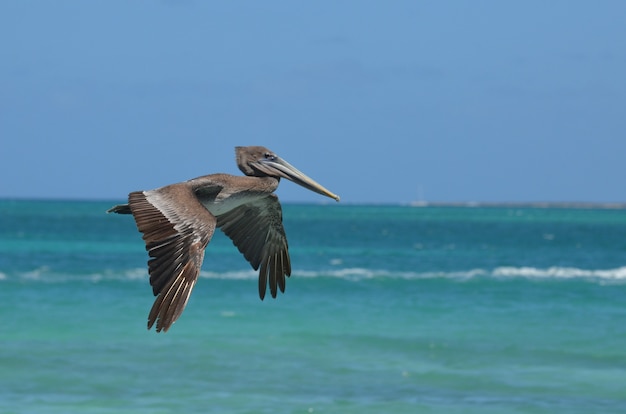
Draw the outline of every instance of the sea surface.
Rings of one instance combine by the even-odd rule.
[[[154,299],[148,280],[144,244],[131,216],[104,214],[116,202],[0,200],[0,413],[570,413],[626,413],[626,210],[504,207],[477,208],[345,205],[283,205],[284,223],[289,240],[293,271],[284,295],[259,301],[255,273],[228,239],[219,231],[208,246],[202,273],[185,312],[166,334],[146,330],[147,315]]]

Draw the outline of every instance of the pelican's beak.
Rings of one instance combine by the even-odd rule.
[[[279,176],[285,178],[310,190],[336,200],[337,202],[341,199],[339,196],[331,192],[321,185],[306,175],[278,156],[273,156],[270,160],[270,158],[259,160],[257,165],[266,173],[270,175]]]

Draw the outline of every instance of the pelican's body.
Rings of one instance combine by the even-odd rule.
[[[182,313],[200,272],[205,248],[218,226],[233,242],[255,270],[259,269],[259,295],[263,300],[268,283],[272,297],[276,296],[278,288],[284,292],[286,277],[290,276],[291,268],[287,241],[282,222],[281,206],[274,192],[278,186],[281,177],[289,179],[305,187],[339,201],[339,197],[326,189],[265,148],[255,147],[236,147],[237,163],[246,176],[236,176],[225,174],[213,174],[147,191],[130,192],[128,204],[115,206],[108,211],[133,215],[151,258],[148,263],[150,280],[156,299],[148,317],[148,329],[156,322],[157,332],[166,331]]]

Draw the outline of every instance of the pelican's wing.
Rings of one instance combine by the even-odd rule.
[[[199,201],[189,186],[182,183],[172,185],[155,190],[142,192],[134,192],[129,195],[129,205],[138,227],[143,236],[150,259],[148,263],[151,285],[156,299],[148,316],[148,330],[156,323],[156,332],[167,331],[183,312],[199,274],[204,256],[204,251],[214,232],[216,219]]]
[[[278,287],[283,293],[285,289],[285,278],[291,275],[291,267],[287,241],[282,222],[282,211],[278,199],[273,193],[264,198],[258,199],[239,206],[217,217],[217,225],[233,242],[256,271],[260,266],[259,279],[259,294],[261,299],[265,297],[266,289],[269,282],[271,296],[276,297]]]

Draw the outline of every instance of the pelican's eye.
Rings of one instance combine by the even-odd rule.
[[[268,152],[264,154],[265,159],[272,161],[274,161],[276,157],[275,156],[274,154]]]

